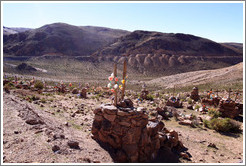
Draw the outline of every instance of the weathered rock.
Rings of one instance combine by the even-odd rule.
[[[79,149],[80,147],[79,146],[79,142],[75,141],[73,141],[69,140],[67,143],[67,145],[71,148],[75,149]]]
[[[184,121],[180,121],[179,124],[181,125],[185,125],[194,126],[191,120],[182,120]]]
[[[43,124],[43,121],[42,121],[38,119],[27,119],[25,122],[28,124],[32,125]]]
[[[60,149],[61,148],[57,145],[55,145],[52,147],[52,151],[55,152],[59,151]]]
[[[207,147],[209,147],[213,148],[218,149],[216,145],[213,143],[209,143]]]
[[[87,96],[87,88],[83,88],[80,93],[80,97],[83,98],[85,98],[86,100]]]
[[[187,107],[187,109],[193,110],[193,105],[192,104],[188,104]]]
[[[116,116],[117,115],[107,114],[103,114],[104,118],[110,121],[111,122],[113,122],[115,120]]]
[[[112,106],[106,106],[108,105],[102,107],[102,111],[107,114],[114,115],[117,113],[117,108],[116,107],[111,105]]]
[[[72,90],[72,94],[78,94],[79,92],[77,88],[75,88]]]

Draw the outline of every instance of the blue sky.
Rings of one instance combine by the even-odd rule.
[[[9,3],[4,2],[3,4],[3,16],[2,25],[9,27],[20,27],[37,28],[47,24],[58,22],[62,22],[74,25],[85,26],[85,25],[98,26],[128,30],[130,31],[139,30],[158,31],[168,33],[184,33],[191,34],[207,38],[219,42],[243,42],[243,3],[61,3]]]

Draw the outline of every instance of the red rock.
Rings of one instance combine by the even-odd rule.
[[[115,120],[116,116],[117,115],[104,114],[103,113],[104,118],[110,121],[111,122],[113,122]]]

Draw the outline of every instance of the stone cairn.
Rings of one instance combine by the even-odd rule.
[[[149,92],[146,88],[146,87],[145,83],[142,87],[141,94],[140,93],[140,98],[144,100],[148,100],[148,96]]]
[[[221,112],[223,118],[224,117],[228,117],[233,119],[234,118],[238,116],[241,112],[241,110],[239,108],[239,104],[232,100],[228,99],[226,100],[222,100],[220,101],[218,111]]]
[[[180,100],[179,94],[175,97],[174,95],[175,91],[175,87],[174,85],[173,92],[173,93],[171,97],[170,96],[166,103],[166,106],[171,106],[177,108],[182,108],[183,106],[183,104]]]
[[[81,98],[87,98],[87,88],[82,88],[82,91],[81,89],[80,94]]]
[[[194,100],[194,101],[198,101],[200,97],[199,96],[198,88],[196,87],[194,87],[191,93],[190,98]]]
[[[183,107],[183,103],[181,102],[179,98],[172,96],[171,96],[166,103],[166,106],[171,106],[177,108],[182,108]]]
[[[92,129],[93,138],[97,140],[108,144],[115,149],[116,162],[146,162],[156,159],[154,158],[158,155],[158,151],[163,147],[168,148],[173,151],[180,151],[184,148],[183,143],[179,141],[177,132],[173,131],[169,131],[164,128],[164,123],[158,120],[149,120],[144,108],[143,107],[135,108],[128,105],[129,101],[125,100],[123,101],[126,108],[120,107],[116,107],[110,104],[103,104],[94,110],[95,117],[93,122]]]
[[[218,90],[214,92],[217,92],[217,95],[214,95],[212,89],[209,91],[208,90],[207,98],[202,99],[201,102],[203,104],[213,106],[218,106],[221,99],[218,95],[219,90],[217,89]]]
[[[114,149],[114,154],[113,154],[115,162],[147,162],[153,160],[157,157],[158,153],[161,148],[167,148],[173,151],[180,151],[185,148],[182,143],[178,140],[178,136],[177,132],[173,131],[169,131],[164,128],[164,123],[156,119],[149,120],[148,115],[145,108],[142,107],[136,108],[133,107],[133,102],[129,99],[124,99],[124,96],[122,96],[121,100],[118,104],[116,100],[114,104],[103,104],[98,107],[94,110],[94,120],[92,126],[92,130],[93,138],[98,141],[104,143],[108,145]]]

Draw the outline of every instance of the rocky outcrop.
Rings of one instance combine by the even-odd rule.
[[[145,112],[145,108],[128,108],[116,107],[112,105],[108,104],[103,104],[94,110],[95,115],[92,127],[92,132],[94,139],[107,144],[113,148],[115,152],[115,158],[116,162],[146,162],[154,160],[158,155],[159,150],[163,147],[173,150],[180,151],[185,148],[179,140],[177,132],[173,131],[168,131],[165,127],[164,123],[156,119],[154,120],[148,120],[148,116]]]

